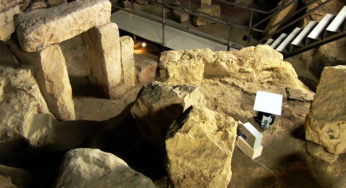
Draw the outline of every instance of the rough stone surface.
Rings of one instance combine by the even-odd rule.
[[[1,0],[0,3],[0,12],[6,11],[7,10],[12,7],[15,7],[19,2],[19,0]]]
[[[110,23],[105,25],[93,28],[84,34],[84,40],[87,46],[88,60],[91,72],[90,77],[91,82],[100,86],[104,89],[105,93],[110,97],[112,97],[112,88],[118,85],[122,80],[121,54],[119,34],[118,26],[114,23]]]
[[[20,8],[18,4],[17,6],[9,8],[10,9],[5,10],[2,12],[0,12],[0,27],[1,27],[9,23],[13,23],[13,16],[18,13],[20,13]]]
[[[148,141],[152,144],[160,149],[164,149],[164,142],[167,130],[170,124],[187,108],[192,105],[204,105],[205,103],[204,97],[201,94],[196,87],[179,85],[171,87],[160,83],[161,82],[154,82],[144,86],[139,94],[137,99],[131,110],[132,115],[138,123],[137,122],[137,126],[141,133],[144,139]]]
[[[61,49],[65,58],[66,63],[68,71],[69,77],[88,77],[90,74],[90,70],[88,62],[88,56],[86,46],[83,40],[82,35],[78,35],[68,40],[61,43],[60,44]]]
[[[201,8],[196,10],[206,14],[207,14],[211,16],[218,17],[221,15],[221,9],[220,5],[213,5],[209,6],[204,6]],[[213,23],[215,22],[212,20],[211,20],[196,16],[194,16],[192,20],[192,23],[197,26],[201,26]]]
[[[339,154],[346,153],[346,95],[345,97],[346,89],[346,66],[339,65],[334,67],[325,67],[321,77],[319,85],[318,85],[315,98],[311,107],[311,111],[308,116],[306,122],[306,139],[322,146],[330,153]]]
[[[54,119],[49,111],[46,103],[40,92],[39,87],[29,68],[21,68],[11,62],[4,60],[2,54],[0,65],[0,143],[10,143],[25,138],[32,146],[40,146],[46,142],[48,134],[45,134],[52,128],[47,120],[48,119]],[[5,52],[2,47],[0,52]],[[6,148],[2,146],[2,150]]]
[[[166,83],[167,84],[181,84],[181,83],[189,85],[199,85],[203,78],[204,62],[207,61],[212,61],[205,58],[211,58],[213,53],[211,50],[205,49],[197,49],[190,51],[166,51],[161,53],[160,62],[158,65],[159,73],[157,79]]]
[[[11,7],[6,10],[5,9],[2,13],[0,10],[0,40],[3,41],[7,41],[10,37],[12,33],[13,33],[15,29],[13,21],[13,16],[18,13],[20,13],[20,8],[18,4],[17,6]]]
[[[166,146],[168,162],[167,167],[169,176],[175,187],[226,187],[230,181],[232,173],[231,170],[231,161],[236,135],[236,131],[237,123],[230,117],[223,114],[212,111],[204,107],[198,106],[193,106],[192,110],[187,114],[185,119],[181,118],[182,122],[178,119],[172,126],[181,127],[172,137],[166,140]]]
[[[0,182],[1,188],[16,188],[18,187],[13,184],[12,183],[11,179],[7,177],[1,176],[0,174]]]
[[[45,49],[39,52],[31,53],[23,52],[19,47],[17,43],[12,40],[8,43],[12,51],[20,61],[26,63],[30,65],[34,71],[34,75],[40,87],[41,92],[43,95],[47,103],[50,110],[54,115],[57,119],[64,120],[74,120],[75,116],[74,103],[72,97],[72,91],[67,71],[65,60],[59,45],[55,45]]]
[[[139,83],[146,83],[151,82],[155,80],[157,65],[157,59],[153,58],[150,56],[146,56],[146,54],[135,54],[135,61],[137,78]]]
[[[283,25],[285,23],[277,24],[288,16],[292,14],[296,11],[297,7],[298,7],[299,1],[296,1],[291,5],[282,10],[277,14],[271,18],[265,29],[265,33],[266,35],[270,35],[274,33],[277,29]],[[278,3],[277,7],[280,7],[287,3],[287,0],[282,0]]]
[[[212,5],[212,0],[200,0],[200,7],[208,7]]]
[[[125,36],[120,38],[121,50],[121,61],[122,65],[123,79],[124,83],[128,89],[129,89],[135,86],[136,84],[135,62],[134,55],[134,43],[133,39],[129,36]]]
[[[207,49],[201,50],[169,51],[161,54],[157,79],[168,85],[177,84],[181,84],[200,85],[199,89],[203,93],[206,100],[206,105],[209,109],[229,115],[242,121],[247,121],[257,115],[253,108],[255,97],[258,90],[278,93],[284,95],[282,116],[276,119],[273,129],[284,133],[288,133],[304,124],[306,114],[309,112],[310,104],[313,98],[314,93],[312,92],[298,80],[297,75],[292,66],[288,62],[284,62],[281,54],[267,46],[258,45],[260,46],[245,48],[239,51],[227,52],[220,51],[216,52]],[[288,129],[291,131],[282,131]]]
[[[337,161],[338,157],[338,155],[332,154],[324,150],[325,149],[321,146],[310,142],[307,142],[306,146],[306,150],[312,157],[323,161],[331,164]]]
[[[65,155],[61,168],[61,172],[56,184],[55,187],[63,188],[82,187],[89,188],[98,187],[108,188],[115,187],[137,187],[154,188],[155,186],[151,180],[140,173],[132,169],[121,159],[110,153],[103,152],[98,149],[94,149],[81,148],[77,149],[71,150]]]
[[[50,45],[59,43],[75,36],[93,27],[103,25],[110,22],[111,4],[108,0],[85,0],[83,1],[74,1],[66,5],[62,5],[46,9],[23,13],[16,15],[14,19],[17,31],[17,35],[22,48],[25,51],[31,52],[38,51],[45,48]]]

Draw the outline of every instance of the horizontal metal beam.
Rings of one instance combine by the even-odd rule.
[[[306,51],[314,48],[328,43],[344,37],[346,37],[346,31],[344,31],[339,33],[338,33],[318,41],[311,43],[308,45],[297,49],[292,51],[293,52],[286,53],[288,54],[283,54],[285,59],[290,57]]]

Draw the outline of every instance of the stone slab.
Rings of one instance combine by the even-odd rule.
[[[134,49],[134,43],[133,39],[129,36],[125,36],[120,38],[121,52],[121,60],[123,72],[123,77],[124,83],[128,89],[134,87],[136,84],[136,75],[135,68]]]
[[[83,35],[84,40],[87,47],[88,60],[90,68],[90,78],[91,82],[98,85],[102,87],[105,92],[105,94],[111,97],[111,89],[121,83],[122,78],[121,56],[119,33],[118,26],[114,23],[111,23],[98,27],[93,28]]]
[[[51,45],[62,42],[84,32],[93,27],[104,25],[110,21],[111,9],[111,3],[107,0],[85,0],[83,1],[74,1],[65,5],[61,5],[47,9],[38,10],[19,14],[14,17],[14,21],[16,26],[18,40],[23,50],[29,52],[39,51]]]
[[[8,44],[11,50],[20,61],[30,65],[34,71],[34,75],[39,85],[41,92],[45,99],[50,110],[58,120],[74,120],[75,118],[74,102],[72,98],[72,90],[69,79],[65,60],[59,45],[55,45],[48,48],[42,51],[33,53],[28,53],[21,50],[19,46],[14,40],[10,40]]]

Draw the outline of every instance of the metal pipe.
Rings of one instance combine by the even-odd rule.
[[[231,35],[232,27],[229,27],[228,39],[227,46],[227,51],[231,50],[230,49]]]
[[[165,12],[164,8],[165,10],[164,6],[160,6],[162,7],[162,46],[166,45],[165,44],[165,17],[164,19],[165,15],[164,16]]]
[[[253,18],[253,10],[251,10],[250,13],[250,18],[248,28],[249,26],[250,30],[248,32],[247,44],[249,45],[251,41],[251,33]]]
[[[311,49],[325,44],[344,37],[346,36],[346,31],[342,31],[344,32],[338,33],[329,37],[322,39],[324,40],[317,41],[308,45],[308,46],[303,47],[296,50],[292,52],[290,52],[286,54],[284,54],[284,58],[287,58],[298,54],[306,51]]]

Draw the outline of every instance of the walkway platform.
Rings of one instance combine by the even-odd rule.
[[[134,34],[147,40],[160,44],[162,44],[162,24],[159,22],[161,18],[160,17],[149,15],[152,17],[158,21],[156,21],[122,10],[120,10],[113,13],[111,17],[111,21],[117,24],[119,28],[126,31]],[[176,28],[171,26],[165,25],[165,42],[164,46],[171,49],[177,50],[181,50],[203,48],[209,48],[214,51],[227,50],[227,46],[211,40],[205,38]],[[228,43],[225,40],[224,43]],[[230,50],[236,50],[235,48]],[[166,21],[169,22],[169,20]]]

